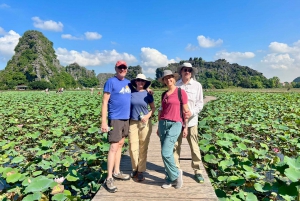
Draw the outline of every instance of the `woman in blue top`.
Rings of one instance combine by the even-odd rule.
[[[147,154],[148,146],[152,129],[152,123],[149,119],[154,112],[155,108],[153,97],[145,90],[150,86],[151,82],[146,79],[145,75],[139,73],[136,78],[131,81],[132,86],[135,87],[131,92],[131,106],[130,117],[129,140],[129,152],[131,157],[132,169],[131,177],[138,181],[142,181],[145,179],[143,173],[146,169]],[[151,111],[148,110],[148,105],[150,105]]]

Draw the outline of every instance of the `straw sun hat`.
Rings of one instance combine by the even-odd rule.
[[[176,81],[178,80],[180,76],[179,75],[178,73],[172,73],[172,71],[170,70],[164,70],[163,72],[163,76],[160,78],[158,78],[158,81],[164,84],[165,84],[163,80],[165,76],[172,75],[173,75]]]
[[[145,75],[143,74],[138,74],[136,78],[131,80],[132,87],[133,86],[136,88],[137,87],[136,82],[137,79],[141,79],[146,81],[145,86],[144,84],[144,89],[146,89],[150,86],[151,82],[152,81],[147,80]]]

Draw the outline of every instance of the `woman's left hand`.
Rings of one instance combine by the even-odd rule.
[[[183,138],[186,138],[188,134],[188,130],[186,126],[183,130]]]
[[[150,119],[149,118],[148,116],[144,116],[141,120],[143,123],[148,123],[146,122]]]

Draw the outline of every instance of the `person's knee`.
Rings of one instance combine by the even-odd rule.
[[[119,148],[118,143],[112,143],[110,146],[109,152],[113,152],[113,153],[117,152]]]
[[[161,154],[163,159],[167,160],[170,159],[173,155],[173,153],[166,152],[162,151]]]

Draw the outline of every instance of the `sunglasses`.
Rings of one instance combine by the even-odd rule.
[[[190,72],[191,74],[192,70],[193,69],[183,69],[184,72]]]
[[[140,80],[139,78],[135,80],[138,82],[147,82],[145,80],[141,79]]]
[[[120,71],[122,69],[123,70],[127,70],[127,67],[125,65],[122,65],[117,67]]]

